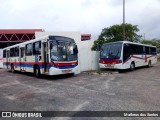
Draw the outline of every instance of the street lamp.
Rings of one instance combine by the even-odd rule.
[[[123,0],[123,41],[125,41],[125,0]]]

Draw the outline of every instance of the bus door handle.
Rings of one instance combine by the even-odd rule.
[[[25,56],[24,61],[26,61],[26,57]]]

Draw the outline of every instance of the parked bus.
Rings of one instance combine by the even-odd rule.
[[[47,36],[40,38],[36,39],[10,46],[3,49],[3,62],[4,68],[10,69],[13,73],[15,71],[30,72],[35,74],[35,76],[40,77],[41,74],[52,75],[65,74],[70,73],[77,74],[78,72],[78,51],[77,46],[74,40],[74,39],[66,37],[60,36]]]
[[[118,42],[112,42],[107,44],[103,44],[101,47],[100,51],[100,55],[99,64],[100,68],[118,69],[120,70],[127,69],[133,70],[136,68],[134,67],[146,66],[150,67],[151,65],[156,63],[157,61],[157,50],[155,46],[146,45],[142,44],[125,41],[120,41]]]

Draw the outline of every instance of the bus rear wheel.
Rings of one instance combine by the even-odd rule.
[[[130,66],[130,70],[133,71],[135,69],[135,65],[133,61]]]
[[[39,66],[36,66],[35,69],[35,75],[37,78],[41,78],[40,77],[41,73],[40,75],[40,70]]]

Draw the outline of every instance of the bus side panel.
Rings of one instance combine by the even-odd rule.
[[[135,67],[139,67],[144,65],[144,60],[143,55],[133,55],[133,60],[135,64]]]
[[[153,64],[157,63],[157,56],[155,55],[151,57],[150,57],[148,61],[151,60],[151,64]],[[148,64],[147,63],[147,65],[148,65]]]
[[[7,65],[6,58],[3,58],[3,68],[7,69]]]
[[[123,63],[122,67],[123,65],[123,69],[129,69],[130,67],[131,60],[130,58],[127,62]]]
[[[7,50],[3,50],[3,68],[8,69],[9,63],[9,51]]]
[[[14,69],[18,71],[20,71],[20,64],[19,57],[12,57],[11,60],[11,64],[15,65],[14,66]]]
[[[35,60],[35,56],[31,56],[33,55],[29,56],[25,56],[24,66],[24,70],[27,72],[32,72],[33,74],[34,71],[33,66],[34,68]]]

